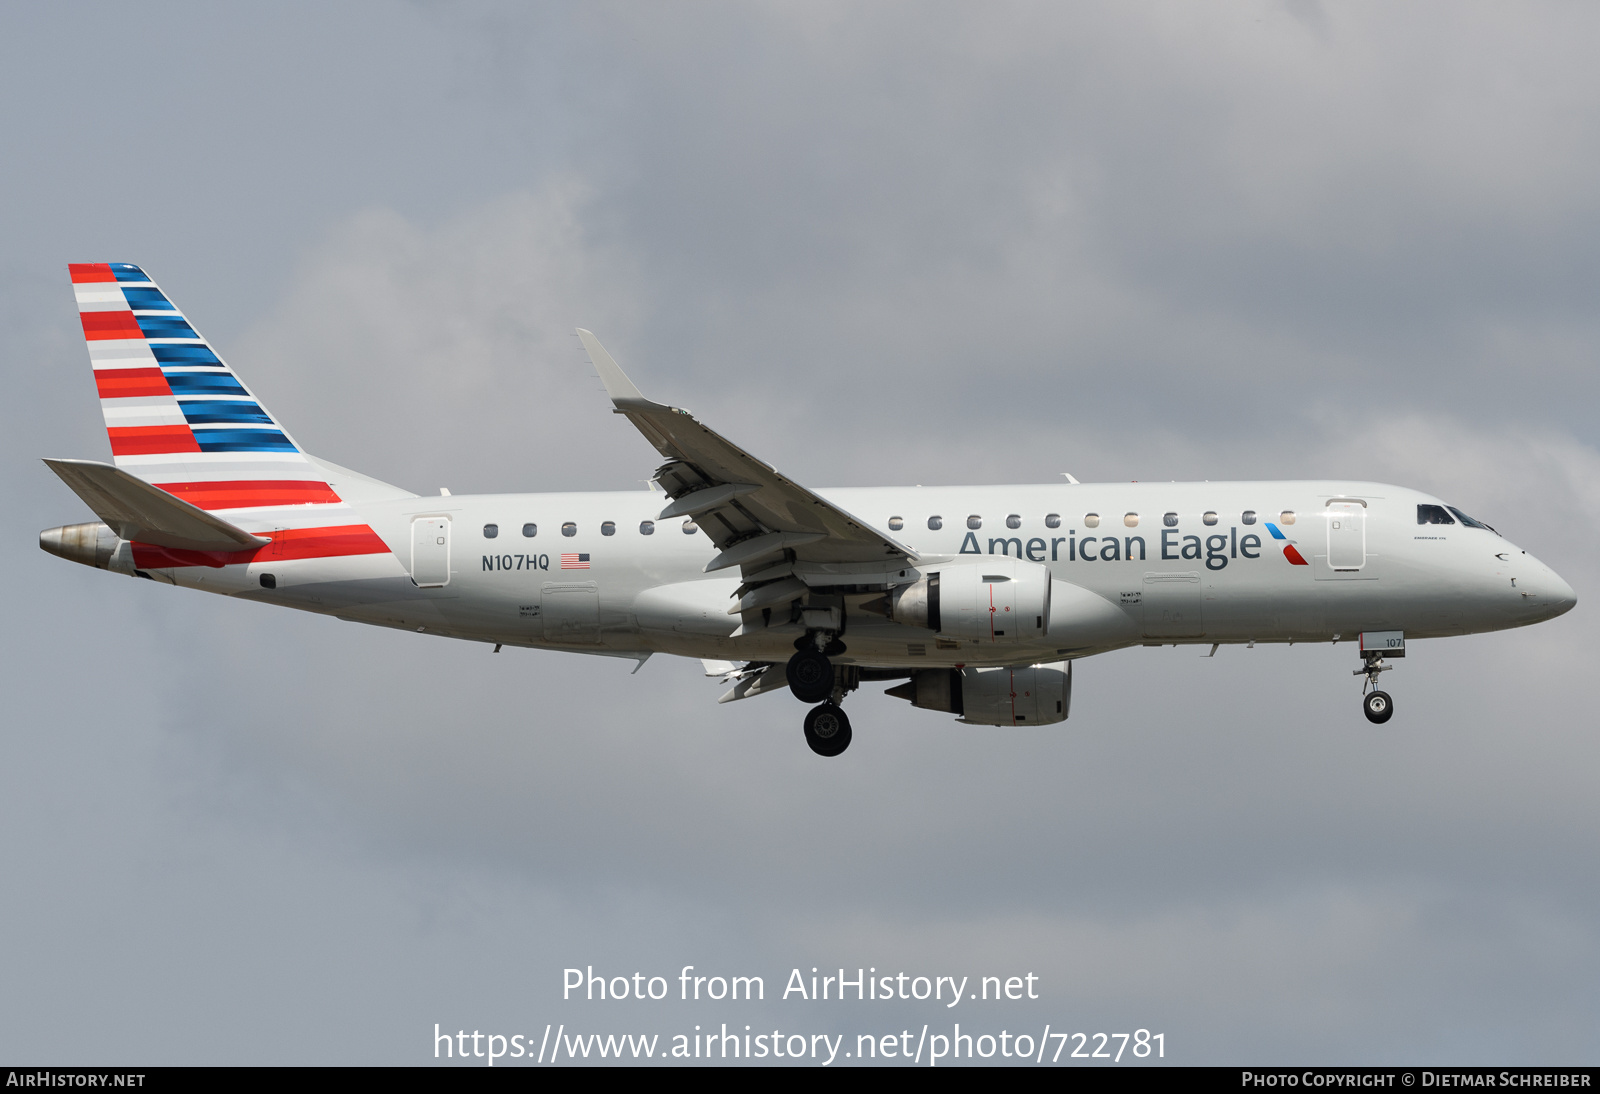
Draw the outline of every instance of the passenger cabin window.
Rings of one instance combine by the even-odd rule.
[[[682,527],[683,534],[690,535],[696,534],[697,526],[693,520],[684,520]]]
[[[498,525],[494,523],[488,523],[483,526],[483,536],[487,539],[493,539],[497,537],[499,532]]]
[[[1174,512],[1166,512],[1163,517],[1163,523],[1165,527],[1177,527],[1178,523],[1178,514]]]
[[[522,527],[522,535],[526,538],[534,538],[537,533],[537,527],[536,523],[525,523]]]
[[[888,519],[888,528],[893,531],[898,531],[902,529],[904,525],[903,517],[893,516]]]
[[[604,521],[601,526],[601,532],[603,536],[611,536],[615,534],[616,530],[616,524],[612,521]]]
[[[1208,526],[1215,526],[1218,522],[1218,514],[1214,511],[1208,511],[1203,514],[1202,520],[1204,524]]]
[[[942,529],[942,517],[937,515],[928,517],[927,525],[928,529],[936,531]]]
[[[1442,505],[1420,504],[1417,507],[1417,524],[1422,525],[1454,525],[1455,521]]]
[[[1050,513],[1045,516],[1044,521],[1047,528],[1054,529],[1059,528],[1061,524],[1061,518],[1059,514],[1055,513]]]
[[[561,532],[564,537],[572,537],[576,535],[576,524],[573,522],[565,522],[561,527]]]
[[[1095,513],[1087,513],[1084,518],[1084,523],[1086,527],[1093,528],[1097,528],[1100,524],[1100,516]]]
[[[1005,521],[1007,528],[1014,529],[1020,528],[1022,523],[1020,515],[1016,514],[1007,515],[1006,521]]]
[[[646,520],[641,522],[639,529],[640,535],[653,535],[655,528],[654,521]]]
[[[1139,515],[1133,512],[1125,513],[1124,520],[1125,527],[1137,527],[1139,523]]]
[[[1293,525],[1296,520],[1296,514],[1292,511],[1282,511],[1280,514],[1280,520],[1283,525]]]
[[[1448,506],[1449,511],[1459,518],[1462,524],[1468,527],[1477,528],[1494,532],[1498,535],[1497,531],[1487,524],[1470,517],[1459,509],[1453,506]]]
[[[977,515],[970,515],[967,519],[966,524],[969,529],[976,530],[981,528],[982,524],[981,516]]]
[[[1252,525],[1256,523],[1257,519],[1257,515],[1256,511],[1248,510],[1242,513],[1241,518],[1241,523],[1245,525]]]

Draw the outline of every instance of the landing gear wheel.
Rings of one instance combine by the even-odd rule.
[[[823,703],[809,711],[804,722],[804,732],[807,743],[812,750],[820,756],[831,757],[839,755],[847,749],[852,739],[852,732],[849,720],[842,709],[833,703]]]
[[[1381,724],[1386,722],[1391,718],[1394,708],[1393,702],[1389,694],[1383,691],[1372,691],[1363,698],[1363,707],[1366,718],[1374,724]]]
[[[797,699],[806,703],[817,703],[829,698],[834,688],[834,671],[830,661],[823,653],[813,648],[799,650],[787,663],[786,676],[790,689]]]

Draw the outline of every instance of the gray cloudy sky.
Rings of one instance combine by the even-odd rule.
[[[1595,542],[1599,536],[1600,10],[1579,4],[1318,4],[545,4],[7,5],[0,43],[0,361],[11,393],[0,437],[14,527],[0,549],[14,578],[1,668],[10,709],[0,746],[0,1054],[14,1062],[422,1062],[434,1026],[528,1034],[556,1021],[584,1030],[673,1033],[720,1022],[855,1034],[952,1020],[923,1006],[827,1008],[769,1001],[793,966],[1043,976],[1041,1002],[961,1017],[979,1027],[1163,1030],[1178,1062],[1594,1062],[1600,1053]],[[1553,565],[1579,592],[1579,610],[1534,630],[1423,643],[1388,681],[1400,712],[1380,731],[1360,718],[1349,647],[1131,650],[1079,664],[1070,723],[1016,733],[966,728],[864,689],[851,703],[858,738],[842,762],[815,760],[784,695],[720,707],[696,664],[488,650],[235,603],[74,567],[37,550],[36,530],[89,515],[36,458],[108,454],[64,265],[101,259],[143,263],[313,452],[422,492],[637,488],[655,455],[607,406],[570,330],[591,326],[648,394],[682,405],[812,485],[1339,475],[1392,480],[1442,493]],[[616,974],[697,968],[767,977],[763,1007],[560,1004],[561,968],[589,964]]]

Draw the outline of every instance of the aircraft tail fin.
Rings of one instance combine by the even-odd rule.
[[[311,458],[144,271],[130,263],[70,264],[69,268],[116,468],[204,512],[231,511],[252,522],[301,524],[318,519],[317,511],[349,507],[330,483],[330,467]],[[360,476],[365,493],[387,485]],[[88,480],[64,477],[74,489]],[[391,495],[409,496],[409,492],[387,487]],[[133,489],[118,478],[122,490]]]

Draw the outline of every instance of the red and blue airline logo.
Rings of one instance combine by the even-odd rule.
[[[1284,533],[1273,522],[1264,522],[1265,526],[1275,540],[1284,542],[1283,553],[1285,558],[1293,565],[1304,566],[1309,564],[1297,550],[1293,542],[1288,540]]]

